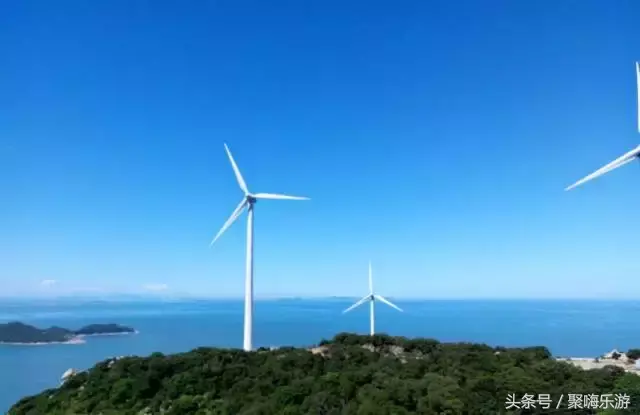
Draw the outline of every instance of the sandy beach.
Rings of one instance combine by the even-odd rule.
[[[71,344],[76,345],[83,344],[87,342],[79,336],[77,336],[69,340],[62,342],[0,342],[0,345],[15,346],[43,346],[57,344],[64,344],[68,345]]]
[[[136,330],[132,331],[134,332],[129,332],[109,333],[104,333],[86,334],[82,334],[75,336],[79,338],[92,337],[113,336],[132,335],[137,334],[140,332]]]
[[[15,346],[42,346],[60,344],[71,345],[85,344],[86,342],[85,338],[88,337],[111,336],[117,336],[138,334],[139,333],[136,329],[134,332],[112,333],[105,333],[87,334],[77,335],[71,339],[61,342],[1,342],[0,340],[0,345]]]
[[[624,353],[620,353],[615,350],[597,358],[573,357],[565,358],[561,357],[555,359],[569,363],[586,370],[596,369],[600,369],[606,366],[614,366],[619,367],[630,373],[634,373],[640,375],[640,368],[636,367],[635,361],[629,360]],[[616,360],[612,356],[615,351],[620,355]]]

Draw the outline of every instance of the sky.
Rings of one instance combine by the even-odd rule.
[[[336,1],[218,1],[116,0],[107,2],[26,0],[4,3],[0,23],[0,297],[134,293],[237,297],[243,296],[246,216],[241,217],[212,248],[210,241],[242,197],[222,145],[227,142],[251,191],[309,196],[311,201],[259,201],[255,218],[255,296],[359,296],[367,293],[367,262],[372,259],[375,289],[387,297],[440,298],[640,298],[640,217],[640,163],[629,165],[567,193],[563,188],[639,144],[634,64],[640,57],[639,1],[578,0]]]

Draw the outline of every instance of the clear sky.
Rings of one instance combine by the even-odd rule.
[[[149,291],[219,296],[243,295],[245,215],[210,249],[209,242],[242,197],[222,145],[228,143],[251,190],[310,196],[310,202],[264,201],[256,209],[256,296],[365,295],[367,261],[372,258],[376,288],[389,297],[640,297],[640,163],[626,167],[565,194],[564,187],[640,143],[637,130],[634,61],[640,60],[640,4],[637,0],[323,1],[43,1],[24,0],[4,3],[0,19],[0,296]]]

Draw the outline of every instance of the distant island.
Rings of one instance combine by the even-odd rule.
[[[83,343],[82,336],[103,335],[126,334],[135,333],[135,329],[117,324],[93,324],[83,327],[78,330],[70,330],[65,328],[54,326],[44,329],[39,328],[19,322],[8,322],[10,323],[0,324],[0,344],[24,344]]]
[[[124,334],[128,334],[135,333],[134,329],[129,327],[123,326],[116,324],[111,323],[109,324],[93,324],[83,327],[75,332],[75,334],[80,336],[97,335]]]
[[[130,356],[107,359],[84,371],[66,371],[62,385],[22,399],[9,409],[8,415],[59,414],[161,414],[171,415],[240,414],[270,415],[275,414],[407,415],[412,414],[438,415],[525,414],[640,414],[640,376],[613,365],[587,370],[555,359],[546,347],[505,348],[471,343],[442,343],[434,339],[394,337],[381,334],[370,336],[342,333],[313,347],[303,348],[284,347],[247,352],[235,349],[198,348],[189,352],[170,355],[155,353],[147,357]]]

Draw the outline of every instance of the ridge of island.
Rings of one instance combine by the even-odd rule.
[[[145,357],[128,356],[106,359],[83,371],[68,370],[59,386],[22,399],[9,408],[8,415],[61,414],[143,415],[159,414],[171,415],[240,414],[268,415],[281,414],[399,415],[420,414],[430,415],[533,414],[593,414],[604,415],[640,413],[640,376],[614,365],[588,370],[554,358],[546,347],[497,347],[475,343],[444,343],[433,339],[394,337],[382,334],[370,336],[340,333],[331,340],[324,340],[316,346],[302,348],[286,347],[260,348],[255,351],[201,347],[188,352],[169,355],[155,353]]]
[[[42,329],[20,322],[12,322],[0,324],[0,344],[19,345],[67,344],[76,344],[84,342],[83,337],[88,336],[104,335],[127,334],[137,333],[133,328],[112,323],[106,324],[93,324],[85,326],[77,330],[71,330],[66,328],[55,326]]]

